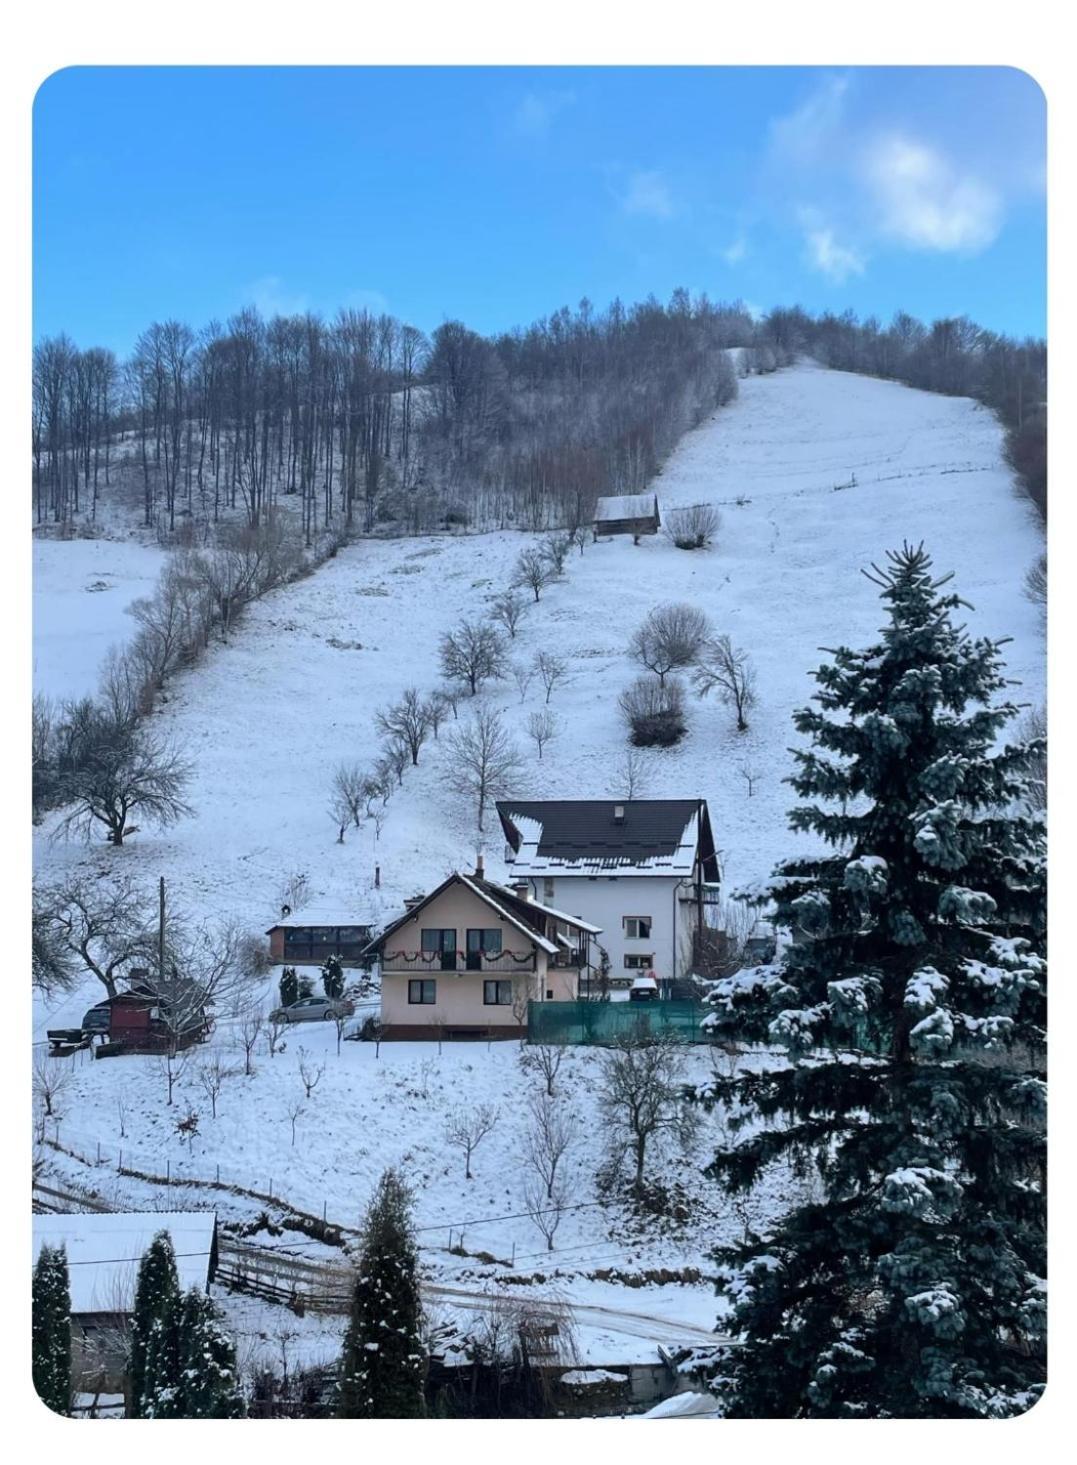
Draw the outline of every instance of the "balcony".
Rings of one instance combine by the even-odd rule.
[[[490,955],[460,951],[446,951],[426,952],[402,949],[388,949],[382,953],[381,966],[383,974],[399,974],[433,976],[441,972],[464,974],[501,975],[536,971],[536,961],[534,951],[520,952],[505,951]]]

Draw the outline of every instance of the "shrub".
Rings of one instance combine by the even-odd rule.
[[[687,729],[684,693],[680,683],[672,681],[664,684],[656,677],[640,677],[619,696],[619,707],[629,731],[630,741],[637,747],[672,746],[683,737]]]
[[[664,528],[667,536],[676,547],[687,550],[707,548],[717,533],[720,525],[720,514],[715,506],[702,503],[671,510],[666,515]]]

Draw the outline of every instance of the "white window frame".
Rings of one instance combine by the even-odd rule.
[[[624,967],[626,972],[640,971],[645,972],[653,967],[654,963],[653,953],[646,954],[638,953],[626,953],[624,957]]]
[[[622,916],[622,923],[625,940],[651,940],[653,931],[653,917],[642,916]],[[638,928],[640,922],[645,922],[647,927],[646,933],[641,932]],[[632,922],[636,923],[637,929],[634,934],[629,928]]]

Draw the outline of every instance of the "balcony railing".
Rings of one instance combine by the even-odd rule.
[[[536,971],[535,952],[519,952],[505,951],[495,954],[488,954],[460,951],[425,952],[396,948],[384,950],[381,959],[382,973],[402,973],[433,976],[440,972],[499,975]]]

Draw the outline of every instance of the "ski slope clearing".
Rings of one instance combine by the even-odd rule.
[[[97,689],[101,668],[109,650],[129,639],[138,627],[127,612],[132,601],[152,593],[167,556],[162,550],[138,543],[104,539],[61,540],[35,536],[33,544],[33,690],[56,700],[92,695]]]
[[[511,648],[516,661],[550,650],[567,659],[573,679],[551,697],[559,731],[539,764],[525,735],[527,715],[544,704],[537,679],[521,701],[511,682],[496,683],[488,694],[530,758],[525,790],[535,796],[589,798],[624,793],[616,771],[626,746],[616,697],[638,672],[625,650],[630,634],[653,606],[671,600],[691,600],[754,658],[759,699],[747,733],[737,734],[728,708],[690,697],[690,734],[676,749],[651,755],[647,796],[707,797],[729,887],[759,878],[798,846],[786,830],[791,712],[809,697],[821,647],[868,641],[882,623],[877,592],[860,571],[904,539],[926,542],[940,572],[953,570],[973,633],[1014,637],[1005,654],[1023,699],[1039,704],[1044,698],[1044,648],[1039,613],[1022,595],[1022,575],[1042,549],[1042,533],[1001,459],[1001,430],[979,404],[806,365],[741,382],[740,399],[687,436],[654,483],[664,510],[705,500],[721,505],[722,528],[712,551],[680,552],[664,539],[603,541],[571,554],[562,577],[530,609]],[[343,760],[372,763],[380,746],[373,715],[410,685],[429,691],[439,682],[438,639],[461,619],[483,617],[533,535],[507,531],[484,535],[358,542],[304,581],[255,603],[235,637],[174,685],[154,720],[185,750],[195,766],[189,797],[196,815],[165,835],[144,829],[114,856],[99,846],[48,844],[39,830],[39,864],[51,870],[78,862],[120,868],[151,881],[163,872],[184,904],[264,929],[276,915],[280,883],[291,871],[307,872],[314,901],[396,912],[403,898],[472,863],[478,842],[486,843],[488,870],[502,876],[502,840],[493,815],[478,837],[472,808],[447,789],[443,745],[429,744],[392,798],[376,849],[370,826],[339,844],[327,808],[332,771]],[[83,554],[85,546],[56,544],[48,552]],[[381,891],[372,892],[374,862],[382,867]],[[84,661],[92,661],[98,644],[87,636]],[[758,774],[749,798],[745,769]]]

